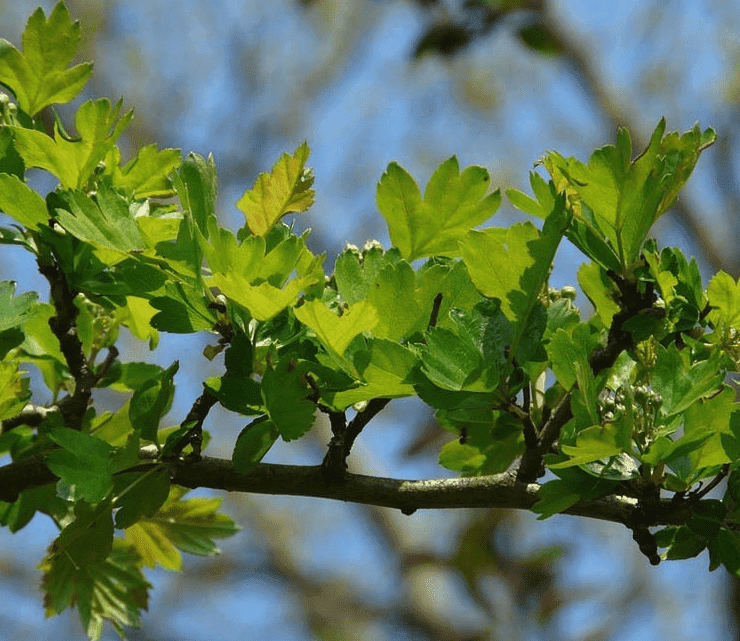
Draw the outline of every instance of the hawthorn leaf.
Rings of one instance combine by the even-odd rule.
[[[708,359],[691,366],[686,364],[681,354],[673,344],[666,348],[657,343],[656,348],[657,358],[653,368],[651,380],[654,391],[661,394],[663,400],[662,411],[666,417],[681,413],[698,400],[718,390],[722,384],[725,375],[720,367],[721,353],[717,351],[712,352]]]
[[[709,303],[712,307],[711,316],[715,322],[721,322],[727,327],[737,327],[740,323],[740,283],[735,281],[730,275],[723,271],[719,271],[710,281],[707,290],[707,294]]]
[[[126,252],[142,250],[147,246],[125,199],[118,195],[107,181],[102,181],[95,200],[81,191],[70,192],[67,199],[71,212],[58,208],[55,213],[55,220],[76,237],[95,246],[120,252]]]
[[[295,302],[303,289],[315,282],[315,276],[312,274],[289,281],[285,287],[281,289],[266,282],[253,286],[238,273],[230,273],[226,274],[216,274],[210,278],[210,284],[220,289],[224,296],[247,309],[252,316],[258,320],[263,321],[269,320]]]
[[[296,367],[291,360],[280,360],[274,368],[268,368],[265,372],[262,379],[262,395],[269,417],[285,441],[293,440],[301,437],[309,431],[313,425],[317,406],[307,398],[311,390],[304,380],[300,368]]]
[[[454,391],[459,391],[464,388],[468,379],[477,373],[482,364],[482,355],[472,342],[461,337],[449,329],[433,327],[428,330],[426,337],[427,344],[421,351],[422,370],[429,380],[443,389]],[[484,391],[476,389],[470,391]]]
[[[92,64],[84,63],[68,69],[77,49],[80,38],[80,25],[78,21],[73,23],[63,2],[59,2],[47,18],[41,6],[29,18],[22,38],[23,54],[5,40],[0,38],[0,81],[12,89],[20,107],[32,117],[49,104],[69,102],[79,93],[86,83],[92,71]]]
[[[389,164],[378,184],[376,192],[376,201],[379,210],[386,220],[392,242],[400,250],[403,257],[410,261],[422,257],[435,255],[456,256],[460,254],[458,244],[471,228],[481,224],[493,215],[500,206],[501,196],[500,189],[486,196],[490,183],[488,170],[478,166],[470,166],[460,173],[457,158],[453,156],[441,164],[431,177],[426,189],[423,201],[417,184],[408,172],[395,162]]]
[[[23,325],[36,311],[41,311],[35,303],[39,295],[35,292],[27,292],[18,296],[14,296],[16,284],[14,281],[0,281],[0,332]]]
[[[121,167],[120,151],[116,146],[112,147],[106,160],[106,165],[111,167],[110,173],[114,185],[123,189],[128,194],[136,198],[168,198],[174,194],[173,183],[171,177],[174,171],[182,164],[180,149],[168,149],[158,150],[157,145],[154,143],[140,148],[134,158]]]
[[[377,398],[399,398],[415,395],[412,374],[419,362],[419,358],[414,352],[395,341],[375,338],[370,344],[369,360],[361,368],[356,358],[355,365],[362,380],[356,387],[325,395],[331,405],[340,409],[344,409],[356,403]]]
[[[0,210],[28,229],[37,229],[39,224],[48,224],[49,216],[44,199],[37,193],[16,176],[5,173],[0,173]]]
[[[140,558],[136,551],[120,540],[114,538],[111,553],[103,561],[92,564],[77,564],[67,555],[48,554],[39,566],[43,572],[42,587],[44,594],[44,604],[47,616],[58,614],[68,608],[77,606],[83,626],[89,638],[94,641],[102,636],[104,622],[108,620],[119,634],[123,634],[124,625],[138,627],[140,623],[140,611],[148,609],[148,591],[151,586],[146,580],[140,568]]]
[[[570,209],[574,211],[576,220],[583,220],[586,210],[592,212],[598,228],[617,254],[622,270],[632,264],[639,256],[640,249],[647,233],[658,218],[670,208],[692,172],[701,152],[715,141],[717,135],[710,128],[702,132],[698,124],[680,136],[676,131],[664,136],[666,123],[662,118],[653,133],[647,148],[639,157],[632,161],[632,142],[627,129],[619,129],[616,144],[599,148],[592,155],[587,165],[573,158],[565,158],[556,152],[548,153],[542,162],[549,172],[560,191],[567,194]]]
[[[29,387],[30,379],[22,376],[23,372],[19,371],[17,362],[2,361],[0,364],[0,420],[12,417],[20,413],[31,397],[31,393]]]
[[[258,176],[252,189],[246,192],[237,203],[237,207],[244,213],[249,229],[254,236],[265,236],[282,217],[293,212],[304,212],[313,205],[315,192],[312,188],[314,180],[313,171],[305,166],[310,150],[306,142],[303,142],[291,156],[285,152],[273,167],[270,174],[263,173]]]
[[[64,138],[57,123],[54,139],[37,130],[14,127],[15,147],[23,159],[27,167],[37,167],[48,171],[57,177],[65,188],[75,190],[83,189],[99,163],[103,161],[119,136],[129,125],[134,114],[131,110],[118,119],[123,101],[113,106],[107,98],[84,102],[78,110],[75,119],[79,139],[71,141]]]
[[[602,266],[595,262],[582,263],[578,270],[578,282],[582,290],[594,307],[597,315],[605,327],[610,327],[614,316],[619,310],[619,306],[615,301],[614,295],[619,293],[614,283],[607,275]]]
[[[461,244],[462,256],[474,284],[483,295],[500,300],[502,310],[515,327],[514,335],[509,352],[509,360],[518,357],[520,348],[532,339],[530,335],[539,325],[537,308],[542,306],[537,300],[547,283],[555,254],[571,218],[570,214],[565,210],[563,197],[559,197],[554,208],[546,220],[540,233],[530,222],[516,224],[509,228],[491,228],[481,231],[471,230]]]
[[[152,517],[165,502],[169,496],[170,484],[169,474],[165,467],[155,469],[144,472],[118,474],[115,478],[114,491],[116,495],[115,502],[117,509],[114,520],[116,528],[127,528],[137,522],[143,517]]]
[[[297,319],[314,331],[323,345],[336,355],[341,357],[354,337],[366,331],[372,330],[378,322],[378,315],[374,307],[366,301],[359,302],[345,311],[339,316],[327,308],[321,300],[312,300],[304,303],[301,307],[297,307],[293,310]]]
[[[151,327],[157,330],[175,333],[194,333],[204,330],[212,330],[217,321],[215,312],[207,306],[201,293],[192,287],[182,282],[167,282],[165,286],[165,296],[158,296],[151,299],[149,303],[153,308],[159,311],[151,317]]]
[[[561,450],[570,457],[567,461],[549,464],[549,469],[560,469],[584,464],[618,455],[622,452],[622,446],[617,442],[619,438],[615,430],[599,425],[594,425],[583,430],[578,433],[575,446],[561,445]]]
[[[426,301],[422,300],[416,286],[416,275],[412,267],[405,260],[397,263],[388,265],[380,271],[375,281],[369,289],[366,301],[375,308],[379,320],[373,329],[375,337],[396,340],[409,336],[414,331],[422,331],[428,323],[431,312],[433,297]]]
[[[202,556],[212,556],[220,553],[213,539],[230,537],[239,530],[234,521],[224,514],[217,512],[223,499],[217,498],[193,498],[181,500],[187,489],[172,486],[168,500],[153,516],[140,519],[137,523],[126,529],[125,540],[136,549],[145,567],[153,568],[158,564],[166,569],[178,571],[182,569],[181,552]]]
[[[236,471],[243,474],[247,473],[255,467],[269,450],[280,435],[274,424],[266,415],[251,422],[239,433],[232,455],[232,463]]]
[[[112,485],[112,473],[110,460],[113,450],[109,444],[86,433],[64,427],[55,427],[48,432],[49,437],[62,448],[53,450],[44,456],[47,467],[67,485],[75,487],[76,495],[91,504],[100,501],[110,492]]]
[[[379,244],[372,244],[361,251],[350,245],[338,256],[335,262],[334,273],[338,291],[344,301],[351,305],[366,299],[371,287],[376,281],[381,270],[391,264],[397,263],[401,258],[396,249],[385,253]]]
[[[179,368],[179,362],[175,361],[170,367],[163,371],[160,375],[145,382],[136,390],[130,400],[129,413],[129,418],[134,429],[138,431],[143,439],[158,443],[157,432],[160,420],[170,409],[174,395],[174,386],[173,379]]]
[[[440,465],[448,469],[459,472],[463,474],[469,474],[475,472],[481,468],[485,462],[486,458],[485,454],[481,453],[479,449],[466,444],[462,444],[456,440],[447,443],[441,448],[438,461]]]
[[[218,191],[218,182],[215,161],[211,153],[206,160],[200,155],[191,152],[184,161],[175,175],[174,183],[183,208],[188,210],[198,229],[206,239],[209,234],[209,221],[215,218],[215,210]]]

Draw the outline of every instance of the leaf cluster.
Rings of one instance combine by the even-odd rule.
[[[284,155],[237,201],[245,223],[233,233],[217,219],[218,178],[214,159],[148,145],[123,164],[117,142],[134,115],[105,99],[85,101],[77,111],[72,135],[57,118],[53,131],[44,130],[41,111],[76,98],[92,71],[88,63],[71,67],[80,30],[61,2],[47,18],[41,8],[28,20],[21,51],[0,40],[0,81],[9,93],[0,104],[0,209],[13,223],[0,229],[0,244],[21,246],[31,254],[49,285],[48,303],[33,292],[15,295],[15,282],[0,282],[0,453],[10,457],[0,489],[0,522],[16,533],[39,511],[60,528],[41,565],[47,613],[76,607],[89,637],[98,638],[106,619],[118,630],[136,624],[149,596],[143,567],[181,568],[181,553],[214,554],[214,540],[237,530],[214,499],[187,499],[172,479],[194,469],[210,441],[203,424],[216,403],[244,418],[245,427],[234,439],[229,471],[247,479],[277,440],[294,441],[309,433],[319,412],[328,415],[334,436],[313,479],[323,487],[347,481],[346,460],[359,433],[391,399],[418,396],[452,436],[440,450],[439,464],[468,477],[500,478],[538,500],[519,504],[544,518],[565,511],[589,515],[587,507],[617,497],[625,509],[592,513],[627,525],[650,562],[694,556],[707,547],[711,566],[740,572],[739,504],[740,410],[731,376],[740,363],[740,284],[721,271],[704,287],[697,265],[675,248],[659,249],[648,230],[672,205],[715,133],[710,129],[667,134],[661,120],[644,152],[634,158],[629,133],[620,130],[616,143],[596,150],[587,163],[551,151],[539,162],[549,176],[531,172],[531,196],[513,189],[505,193],[513,205],[540,221],[486,227],[503,199],[484,167],[461,168],[455,156],[441,163],[422,192],[412,175],[392,162],[377,184],[377,206],[388,226],[392,245],[346,246],[327,271],[325,257],[308,249],[308,233],[296,234],[285,216],[309,210],[315,197],[307,143]],[[207,333],[213,338],[202,357],[223,360],[222,374],[202,381],[202,393],[178,424],[168,423],[179,368],[121,359],[116,345],[122,328],[155,350],[161,333]],[[566,240],[584,255],[576,287],[550,288],[549,278],[558,248]],[[36,365],[53,401],[37,405],[22,367]],[[113,389],[123,399],[117,412],[99,412],[92,402],[93,389]],[[25,181],[30,168],[41,168],[59,181],[52,191],[42,196]],[[727,477],[722,500],[704,498]],[[588,299],[594,314],[585,319],[575,302]]]

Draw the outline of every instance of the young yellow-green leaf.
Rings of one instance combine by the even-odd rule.
[[[355,362],[363,382],[354,388],[326,395],[331,405],[340,409],[344,409],[356,403],[377,398],[398,398],[415,395],[415,391],[411,379],[411,374],[420,360],[412,351],[395,341],[377,338],[371,341],[369,360],[366,366],[362,368]]]
[[[12,89],[21,109],[33,117],[49,104],[69,102],[79,93],[86,83],[92,71],[92,64],[86,63],[67,69],[76,52],[80,37],[80,22],[72,22],[64,2],[59,2],[47,19],[43,9],[39,7],[29,19],[22,37],[23,54],[5,40],[0,38],[0,81]]]
[[[357,303],[347,310],[340,316],[329,310],[323,302],[319,300],[306,301],[303,306],[295,308],[294,312],[299,321],[310,327],[324,345],[338,356],[342,356],[353,338],[362,332],[372,330],[378,321],[378,316],[373,306],[366,301]]]
[[[573,158],[565,158],[556,152],[549,153],[542,161],[560,191],[567,194],[569,205],[579,220],[583,220],[587,214],[586,209],[594,216],[598,227],[617,254],[622,268],[627,268],[638,258],[641,246],[649,230],[658,218],[670,208],[691,174],[701,152],[715,141],[717,135],[710,128],[702,132],[698,124],[680,136],[676,131],[664,136],[666,125],[665,119],[661,119],[653,134],[646,150],[632,161],[632,142],[626,129],[622,129],[618,132],[616,145],[607,145],[595,151],[587,165]]]
[[[379,338],[388,338],[392,340],[398,340],[416,331],[423,331],[428,324],[433,304],[434,294],[430,295],[427,300],[423,300],[416,286],[416,274],[407,261],[401,261],[394,264],[389,264],[379,272],[377,278],[368,291],[367,300],[376,310],[379,322],[373,329],[374,335]]]
[[[51,138],[40,131],[17,127],[13,129],[15,137],[15,146],[28,167],[35,167],[47,170],[58,178],[64,187],[71,189],[83,189],[99,162],[103,161],[117,139],[133,118],[133,112],[129,111],[118,120],[122,101],[113,106],[107,98],[84,102],[76,114],[75,120],[79,139],[74,141],[66,140],[59,130],[59,126],[55,126],[55,137]]]
[[[304,141],[291,156],[285,152],[273,167],[270,174],[263,173],[259,175],[252,189],[246,192],[237,203],[237,207],[244,213],[251,233],[256,236],[264,236],[284,216],[292,212],[304,212],[313,205],[315,191],[311,189],[314,179],[312,170],[304,166],[311,151]]]
[[[22,225],[30,229],[37,229],[38,225],[48,223],[49,216],[44,199],[36,192],[15,176],[5,173],[0,173],[0,210]]]
[[[18,370],[18,363],[4,361],[0,363],[0,421],[19,414],[28,401],[31,395],[29,389],[29,379],[21,376],[22,372]]]
[[[233,520],[218,511],[222,498],[193,498],[185,500],[180,499],[187,490],[173,486],[168,500],[153,517],[145,517],[126,530],[126,541],[135,547],[142,560],[144,566],[152,568],[158,564],[167,569],[179,571],[182,567],[181,552],[204,556],[211,556],[220,553],[212,539],[229,537],[239,531]]]
[[[571,214],[564,209],[564,201],[561,196],[546,220],[541,233],[529,222],[516,224],[508,228],[489,228],[482,231],[472,230],[460,244],[463,258],[474,284],[484,296],[500,299],[502,312],[515,324],[515,336],[510,349],[510,357],[515,357],[531,326],[540,294],[547,283],[556,251],[570,221]]]
[[[238,304],[246,308],[254,318],[261,321],[268,320],[276,315],[295,302],[303,289],[315,282],[315,275],[310,275],[294,279],[288,282],[286,286],[281,289],[273,286],[266,282],[253,286],[236,272],[227,274],[216,274],[210,278],[210,284],[219,288],[224,295]]]
[[[575,446],[562,445],[560,449],[571,458],[567,461],[548,465],[552,469],[560,469],[588,463],[617,455],[622,451],[622,447],[617,443],[618,437],[616,430],[612,430],[607,426],[594,425],[579,432]]]
[[[723,271],[719,271],[710,281],[707,291],[709,302],[713,309],[711,315],[714,321],[723,323],[727,327],[737,327],[740,323],[740,282],[734,281],[730,275]]]
[[[119,149],[115,146],[110,150],[106,159],[106,167],[110,167],[110,172],[115,186],[124,189],[126,193],[138,198],[170,198],[174,193],[171,177],[175,169],[182,165],[180,149],[168,149],[158,150],[156,143],[142,147],[134,157],[122,167]]]
[[[106,559],[98,563],[81,565],[75,563],[69,555],[49,553],[39,567],[43,571],[42,588],[44,592],[44,604],[47,616],[58,614],[67,608],[77,606],[83,626],[89,639],[95,641],[102,636],[104,622],[108,620],[119,634],[123,634],[123,626],[140,626],[140,611],[148,608],[148,591],[151,586],[145,579],[140,568],[140,557],[131,547],[118,539],[114,539],[111,553]]]
[[[437,255],[456,256],[460,254],[458,244],[470,229],[480,224],[492,216],[500,206],[501,196],[500,189],[486,196],[490,183],[490,177],[486,169],[478,166],[470,166],[460,173],[457,158],[453,156],[441,164],[432,176],[426,188],[423,201],[417,184],[408,172],[395,162],[390,163],[377,186],[376,199],[379,210],[386,220],[392,242],[400,250],[403,257],[410,261],[421,257]]]

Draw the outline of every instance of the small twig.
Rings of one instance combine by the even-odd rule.
[[[20,413],[12,417],[6,419],[0,422],[0,435],[10,431],[18,427],[25,425],[31,427],[38,427],[43,421],[47,419],[50,414],[61,411],[56,405],[49,408],[39,406],[27,405]]]
[[[699,501],[720,484],[720,483],[729,473],[729,464],[724,464],[716,476],[704,487],[700,487],[694,492],[690,492],[688,496],[688,502],[693,505]]]
[[[346,457],[344,453],[345,449],[345,441],[347,429],[346,417],[345,412],[330,411],[328,414],[332,432],[332,436],[325,456],[321,465],[321,472],[327,482],[340,482],[344,477],[347,470]]]
[[[203,424],[210,410],[217,403],[217,398],[204,388],[202,394],[197,398],[188,414],[181,425],[184,425],[195,422],[180,439],[172,446],[170,455],[167,457],[176,459],[180,457],[186,446],[192,445],[192,454],[188,457],[195,460],[200,460],[201,456],[202,440],[202,430]]]
[[[432,310],[428,324],[427,329],[431,328],[436,326],[441,305],[443,299],[443,295],[440,291],[434,298]]]

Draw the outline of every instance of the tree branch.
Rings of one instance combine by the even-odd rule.
[[[415,480],[402,480],[347,473],[342,483],[334,483],[325,479],[320,466],[299,466],[262,463],[247,474],[237,473],[229,460],[205,457],[198,461],[167,462],[173,483],[190,488],[208,488],[222,491],[323,498],[399,509],[405,513],[420,509],[489,508],[530,509],[538,500],[537,494],[541,486],[535,483],[518,483],[513,472],[480,477]],[[13,502],[21,491],[54,482],[56,478],[44,464],[39,455],[0,467],[0,500]],[[581,501],[565,510],[566,514],[626,524],[631,524],[639,503],[632,497],[613,495],[590,501]],[[679,504],[663,498],[651,507],[651,525],[673,524],[678,525],[687,522],[691,515],[690,507],[684,503]]]

